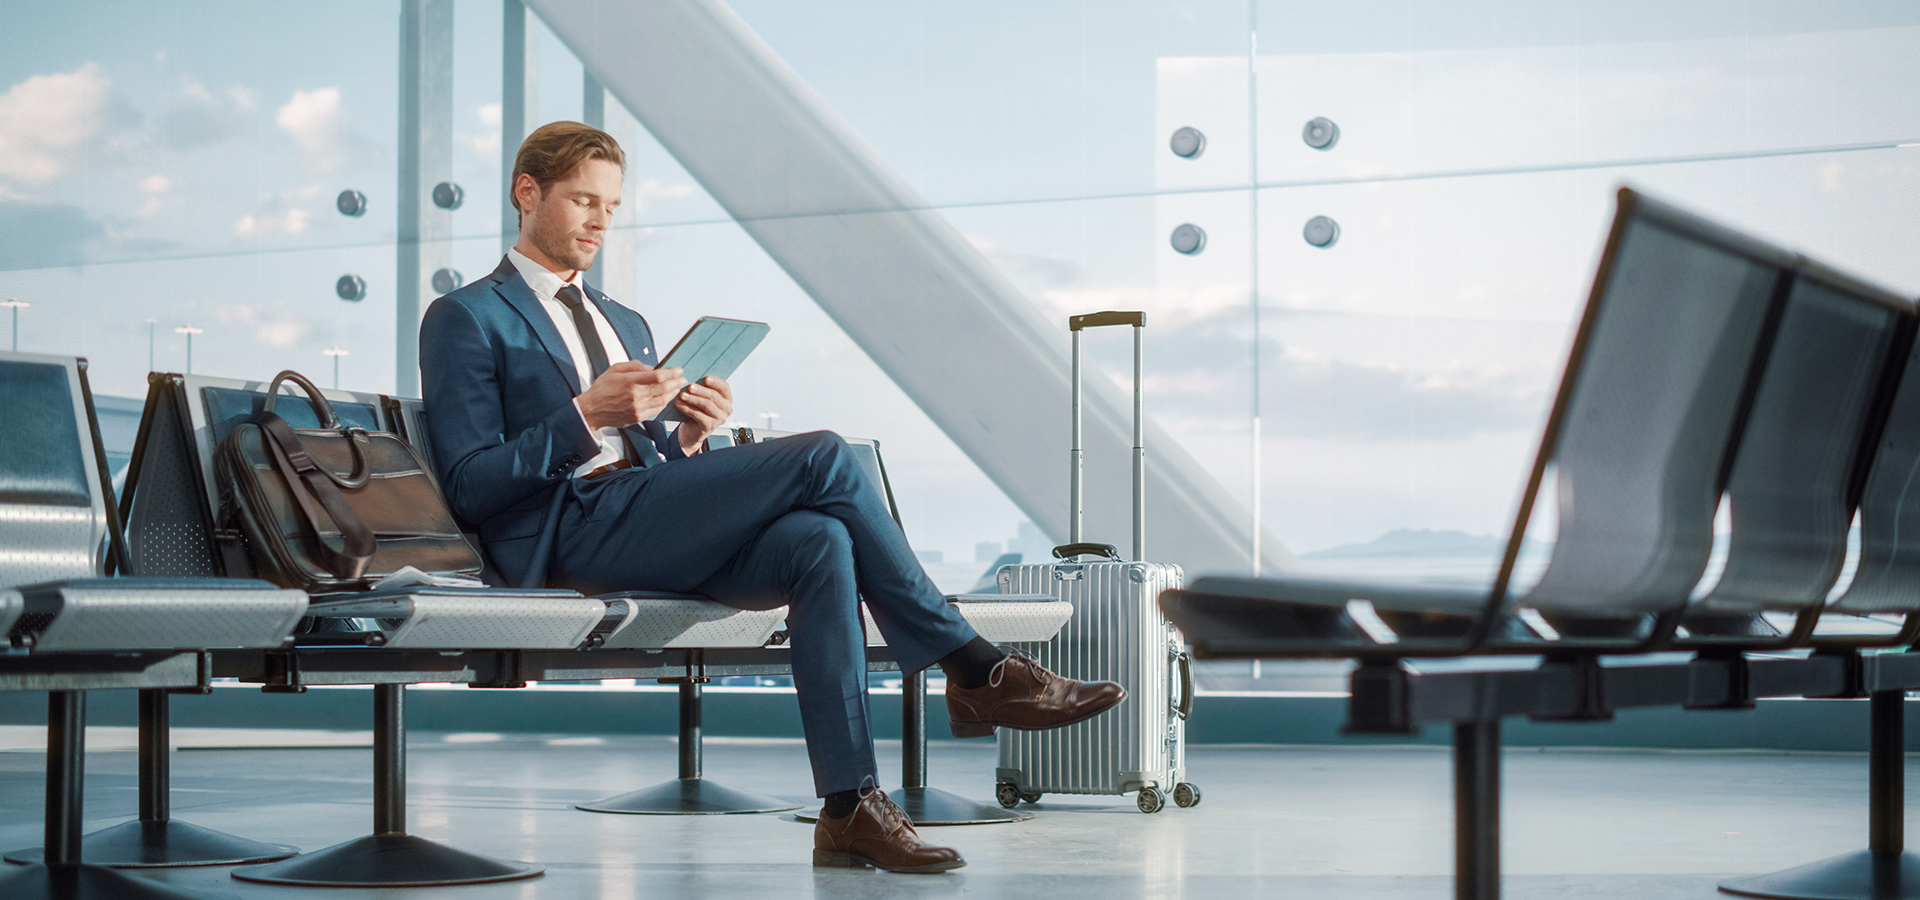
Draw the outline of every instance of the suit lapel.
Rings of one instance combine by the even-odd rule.
[[[577,366],[562,337],[536,295],[509,259],[503,259],[501,264],[490,277],[496,282],[495,291],[523,318],[539,340],[559,372],[576,396],[582,392]]]

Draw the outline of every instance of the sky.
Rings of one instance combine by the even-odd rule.
[[[1261,523],[1298,552],[1369,540],[1397,527],[1503,533],[1603,237],[1615,187],[1625,182],[1910,294],[1920,287],[1916,224],[1920,131],[1920,9],[1906,3],[1394,2],[927,2],[738,0],[740,16],[1049,317],[1114,307],[1149,310],[1149,410],[1235,497],[1253,499],[1254,361],[1259,369]],[[101,392],[138,397],[148,368],[184,370],[190,324],[196,372],[258,379],[289,366],[331,378],[327,348],[342,347],[342,387],[393,390],[397,2],[353,0],[323,6],[228,2],[39,4],[8,12],[9,52],[0,59],[0,295],[22,298],[20,349],[88,355]],[[715,204],[675,160],[610,100],[610,123],[630,153],[622,270],[604,281],[667,341],[705,313],[769,321],[773,334],[737,376],[740,421],[786,429],[831,428],[880,440],[914,545],[971,561],[975,543],[1008,539],[1024,517]],[[455,4],[454,172],[467,200],[454,214],[453,266],[471,280],[499,259],[500,5],[487,0]],[[581,67],[553,36],[538,27],[536,122],[579,116]],[[1342,140],[1326,152],[1305,146],[1299,128],[1314,115],[1338,121]],[[1208,150],[1194,161],[1172,156],[1166,138],[1184,124],[1208,133]],[[1341,222],[1341,240],[1326,250],[1303,242],[1302,223],[1318,214]],[[1182,222],[1206,229],[1207,250],[1183,257],[1166,238]],[[1089,351],[1110,378],[1129,372],[1124,340]],[[365,217],[340,216],[332,200],[347,188],[369,196]],[[332,293],[344,273],[367,280],[368,297],[350,304]],[[1248,98],[1248,47],[1257,45],[1256,100]]]

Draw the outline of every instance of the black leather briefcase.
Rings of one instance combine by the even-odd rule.
[[[430,573],[479,574],[483,561],[460,532],[426,463],[412,446],[393,434],[342,426],[330,403],[309,380],[292,371],[282,371],[269,386],[263,410],[228,433],[216,453],[216,474],[221,495],[220,532],[244,543],[258,577],[313,593],[357,590],[408,565]],[[294,429],[273,411],[282,382],[291,381],[303,388],[322,426],[317,429]]]

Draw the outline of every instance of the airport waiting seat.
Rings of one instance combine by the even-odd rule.
[[[82,837],[82,793],[86,690],[135,687],[163,697],[168,690],[201,690],[207,686],[207,649],[279,647],[286,641],[308,605],[306,595],[258,581],[229,579],[108,577],[126,571],[124,548],[83,359],[0,352],[0,497],[0,586],[0,629],[11,648],[0,660],[0,689],[48,690],[50,698],[45,845],[6,855],[22,868],[0,872],[0,896],[11,898],[180,898],[200,895],[120,874],[98,862],[163,865],[182,857],[223,862],[281,858],[298,852],[292,847],[247,841],[166,818],[165,797],[141,792],[141,819]],[[164,768],[167,748],[162,736],[155,759]],[[143,729],[143,750],[154,741]]]
[[[586,638],[587,647],[610,650],[677,650],[754,649],[766,647],[785,618],[784,606],[767,610],[741,610],[694,595],[642,590],[607,594],[594,598],[605,605],[605,616]],[[776,812],[798,808],[797,804],[764,795],[731,788],[704,778],[702,726],[704,676],[691,674],[679,679],[679,773],[674,780],[576,805],[580,809],[594,812],[665,815]],[[432,451],[429,412],[420,398],[386,397],[383,403],[405,439],[431,460]],[[731,437],[717,436],[709,441],[709,451],[731,446]]]
[[[1913,333],[1913,307],[1904,299],[1622,189],[1619,210],[1495,583],[1487,590],[1366,585],[1311,578],[1200,578],[1187,590],[1163,594],[1162,607],[1191,639],[1200,658],[1351,657],[1363,662],[1353,677],[1350,731],[1407,731],[1424,721],[1453,721],[1456,776],[1456,893],[1464,898],[1498,896],[1498,726],[1501,715],[1590,720],[1636,704],[1738,707],[1756,696],[1844,694],[1861,670],[1838,656],[1753,664],[1741,651],[1795,646],[1812,636],[1845,552],[1846,530]],[[1511,583],[1530,514],[1543,498],[1558,499],[1558,537],[1541,580],[1530,587]],[[1402,660],[1492,653],[1545,654],[1533,670],[1463,672],[1419,680]],[[1729,497],[1733,526],[1727,565],[1705,597],[1693,598],[1712,550],[1712,520],[1723,495]],[[1702,651],[1682,666],[1620,665],[1601,656],[1676,648]],[[1791,619],[1784,631],[1768,620],[1770,612]]]
[[[250,576],[252,567],[236,540],[222,540],[219,498],[213,463],[215,450],[231,429],[263,408],[267,383],[154,372],[127,482],[128,544],[135,572]],[[570,650],[583,645],[606,618],[607,604],[569,591],[415,586],[382,590],[315,595],[307,604],[308,625],[293,638],[296,646],[350,653],[356,648],[391,650]],[[544,867],[488,858],[436,844],[406,833],[404,692],[406,684],[445,677],[369,663],[354,683],[373,684],[375,819],[371,835],[285,861],[236,869],[234,878],[280,884],[332,886],[393,886],[476,883],[533,877]],[[399,431],[379,395],[327,390],[326,395],[343,423],[373,430]],[[295,429],[319,427],[312,409],[292,392],[275,408]],[[300,654],[293,653],[284,664],[297,665]]]

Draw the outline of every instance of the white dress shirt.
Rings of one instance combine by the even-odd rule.
[[[585,285],[577,271],[569,281],[564,279],[514,249],[508,249],[507,256],[540,301],[542,308],[548,313],[574,361],[582,390],[593,383],[591,364],[571,310],[555,296],[561,288],[570,284],[580,289],[585,299]],[[595,437],[602,450],[575,469],[573,477],[580,477],[600,467],[626,458],[625,442],[618,428],[591,429],[581,411],[581,422]],[[586,300],[585,309],[595,325],[610,365],[630,360],[627,349],[606,318],[591,300]],[[577,396],[573,404],[580,411]]]

